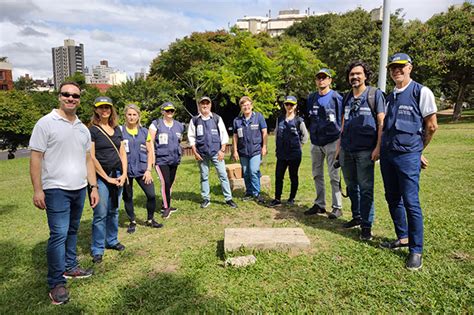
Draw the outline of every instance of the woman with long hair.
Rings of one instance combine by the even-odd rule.
[[[91,134],[91,155],[96,169],[98,185],[99,199],[97,206],[93,208],[92,237],[91,252],[94,263],[101,263],[105,249],[113,249],[119,251],[123,251],[126,247],[118,241],[118,215],[119,203],[123,188],[127,178],[127,156],[124,147],[122,133],[118,125],[118,119],[116,111],[110,98],[106,97],[97,97],[94,103],[94,113],[91,119],[89,130]]]

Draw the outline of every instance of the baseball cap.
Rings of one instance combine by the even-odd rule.
[[[286,104],[286,103],[297,104],[297,100],[296,97],[292,96],[286,96],[283,103]]]
[[[395,64],[401,64],[412,63],[412,60],[409,55],[408,55],[404,53],[397,53],[389,57],[387,67],[387,69],[390,65]]]
[[[327,68],[322,68],[317,72],[316,76],[320,74],[324,74],[329,77],[331,78],[332,77],[331,72],[331,70]]]
[[[111,98],[103,96],[102,96],[95,98],[94,105],[96,107],[98,107],[102,105],[108,105],[113,106],[113,104]]]
[[[206,100],[210,102],[212,102],[210,98],[208,96],[204,96],[199,99],[199,103],[200,103]]]
[[[165,102],[165,103],[161,105],[161,109],[166,111],[167,110],[172,110],[170,109],[176,110],[176,109],[172,102]]]

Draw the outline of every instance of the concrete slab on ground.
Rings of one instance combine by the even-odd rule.
[[[231,251],[236,250],[242,247],[249,249],[275,249],[279,250],[284,249],[305,249],[310,247],[310,241],[301,228],[226,228],[224,232],[224,251]]]

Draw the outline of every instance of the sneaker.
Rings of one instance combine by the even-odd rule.
[[[162,228],[163,226],[164,225],[157,222],[153,219],[151,220],[147,220],[145,223],[145,224],[147,227],[158,228]]]
[[[125,246],[123,244],[119,243],[116,244],[112,246],[106,246],[106,249],[111,249],[119,251],[123,251],[125,250]]]
[[[204,199],[206,200],[203,200],[200,206],[202,208],[207,208],[210,204],[210,200]]]
[[[162,213],[162,218],[166,218],[165,219],[170,217],[171,213],[171,209],[169,208],[165,209],[164,209]]]
[[[178,211],[178,209],[174,207],[169,207],[171,213]],[[162,205],[162,207],[160,211],[160,212],[162,215],[165,209]]]
[[[127,233],[132,234],[136,231],[136,222],[131,222],[128,227],[127,229]]]
[[[253,198],[253,196],[251,195],[246,194],[242,199],[242,201],[247,202],[247,201],[251,201]]]
[[[67,303],[69,300],[69,293],[64,284],[60,284],[56,285],[53,289],[50,290],[49,295],[50,298],[53,305],[59,305]]]
[[[66,271],[63,275],[64,277],[68,279],[76,278],[77,279],[87,278],[93,275],[93,270],[89,269],[84,269],[80,267],[77,267],[72,270],[68,271]]]
[[[406,266],[407,269],[413,271],[414,271],[418,270],[422,268],[422,255],[418,253],[410,253],[407,259]]]
[[[236,203],[231,199],[231,200],[226,201],[226,204],[230,206],[232,208],[236,208],[238,207]]]
[[[349,229],[349,228],[353,228],[358,226],[362,223],[361,220],[362,219],[353,219],[343,224],[343,227]]]
[[[290,207],[295,205],[295,200],[293,199],[288,199],[286,203],[287,206],[291,206]]]
[[[392,250],[396,250],[407,247],[409,246],[408,242],[406,243],[402,243],[398,238],[397,240],[386,242],[381,243],[380,245],[383,249],[384,248]]]
[[[328,218],[331,219],[335,219],[340,217],[344,214],[342,214],[342,210],[337,208],[333,208],[332,212],[330,214],[329,212]]]
[[[255,195],[255,200],[259,203],[264,205],[265,204],[265,200],[263,196],[261,195],[257,195],[256,197]]]
[[[326,212],[325,208],[322,208],[316,204],[314,204],[311,208],[304,212],[304,215],[309,215],[322,214],[326,213]]]
[[[269,207],[277,207],[282,205],[281,201],[279,199],[275,199],[271,201],[269,205]]]
[[[372,237],[371,228],[361,228],[360,239],[363,241],[368,241],[372,240]]]
[[[104,256],[100,255],[93,255],[93,260],[92,258],[93,263],[101,263],[102,261],[102,257]]]

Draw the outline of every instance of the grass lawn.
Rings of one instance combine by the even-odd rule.
[[[474,111],[469,111],[464,122],[449,125],[442,117],[439,130],[425,153],[430,163],[429,168],[421,173],[421,200],[425,221],[425,243],[424,266],[420,272],[409,272],[404,267],[407,251],[393,252],[379,248],[380,242],[396,237],[385,201],[379,167],[376,165],[374,241],[359,242],[357,230],[345,230],[340,225],[351,217],[349,199],[344,199],[344,216],[339,220],[331,221],[322,216],[307,218],[301,214],[312,204],[315,194],[311,171],[309,145],[305,145],[296,207],[272,209],[249,202],[240,202],[241,192],[234,196],[240,208],[232,209],[224,205],[215,171],[211,172],[212,205],[206,209],[199,209],[200,196],[198,168],[194,160],[187,157],[179,168],[173,192],[174,204],[180,210],[165,221],[163,229],[155,230],[142,226],[146,215],[144,194],[136,186],[136,213],[140,220],[136,234],[126,234],[127,217],[121,206],[119,240],[128,247],[123,253],[106,251],[102,265],[94,266],[89,255],[92,211],[89,206],[84,209],[78,243],[79,260],[84,267],[94,267],[95,275],[89,279],[68,281],[72,300],[65,306],[52,306],[47,295],[45,251],[48,237],[46,215],[32,205],[32,189],[29,178],[27,158],[1,161],[0,204],[0,313],[205,313],[243,312],[248,313],[413,313],[474,313],[474,236],[474,168]],[[311,242],[311,249],[303,252],[253,251],[258,263],[243,269],[224,268],[222,262],[228,254],[223,253],[223,233],[225,227],[302,227]],[[264,161],[261,173],[274,176],[275,163],[273,138],[271,138],[270,155]],[[285,181],[284,198],[289,193],[289,178]],[[272,198],[273,192],[269,191],[267,197]],[[236,256],[248,252],[230,254]]]

